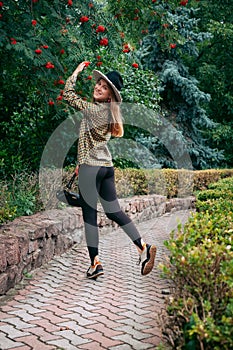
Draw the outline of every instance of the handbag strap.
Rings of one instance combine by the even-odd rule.
[[[77,175],[78,174],[74,173],[66,186],[68,189],[71,189],[73,182],[74,182]]]

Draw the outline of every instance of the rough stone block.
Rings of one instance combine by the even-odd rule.
[[[0,276],[0,295],[6,294],[4,293],[8,290],[7,285],[8,278],[8,274],[4,272],[5,273],[1,273]]]
[[[6,270],[7,264],[7,260],[6,253],[5,244],[1,242],[0,245],[0,273],[4,272]],[[2,237],[0,234],[0,239],[2,242]]]

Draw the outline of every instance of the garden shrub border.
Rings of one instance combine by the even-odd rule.
[[[197,171],[181,169],[129,169],[131,168],[123,169],[115,168],[116,187],[119,199],[141,195],[149,195],[154,194],[166,196],[168,198],[182,198],[192,195],[195,191],[207,189],[209,185],[223,178],[233,176],[233,169],[214,169]],[[25,215],[31,215],[43,210],[43,204],[40,197],[38,181],[38,174],[29,174],[25,173],[12,176],[12,182],[0,180],[0,185],[2,189],[0,196],[0,223],[5,223],[13,220],[17,217]],[[47,186],[51,192],[55,194],[60,183],[56,183],[56,176],[50,176],[48,173],[48,182]],[[64,169],[63,176],[64,185],[68,182],[75,168]],[[60,208],[55,196],[53,194],[50,200],[51,207],[56,208]],[[74,191],[76,190],[74,185]]]
[[[172,281],[171,293],[167,300],[167,313],[161,317],[161,324],[170,344],[174,350],[188,349],[193,350],[226,350],[233,349],[233,246],[232,242],[233,222],[233,177],[222,179],[215,183],[210,184],[209,189],[196,193],[196,212],[192,214],[184,227],[179,227],[177,233],[172,232],[169,240],[164,243],[170,252],[169,261],[161,266],[164,276]]]

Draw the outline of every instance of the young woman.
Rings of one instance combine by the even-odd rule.
[[[98,255],[99,238],[97,220],[97,201],[99,200],[108,218],[116,222],[126,233],[134,243],[140,255],[141,267],[141,274],[146,275],[153,269],[156,252],[156,247],[145,243],[131,220],[121,209],[118,201],[115,187],[114,170],[111,155],[107,146],[111,136],[118,137],[123,137],[123,124],[120,109],[120,104],[122,101],[120,91],[123,86],[122,76],[117,72],[113,71],[105,75],[99,71],[94,70],[93,75],[96,81],[93,94],[93,103],[85,101],[75,92],[75,86],[78,74],[80,74],[86,66],[86,62],[81,62],[73,73],[68,79],[65,86],[63,95],[65,100],[72,106],[82,112],[83,116],[80,127],[78,145],[78,165],[75,171],[78,173],[79,189],[82,202],[82,210],[84,222],[86,242],[91,262],[91,265],[87,272],[87,277],[91,279],[95,279],[104,273]]]

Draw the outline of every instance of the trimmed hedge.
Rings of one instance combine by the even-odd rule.
[[[170,258],[167,264],[161,266],[164,275],[173,281],[172,295],[167,299],[167,309],[168,313],[163,320],[164,331],[173,349],[206,350],[228,350],[233,349],[233,247],[232,243],[233,225],[233,176],[210,185],[208,189],[196,194],[197,201],[196,206],[197,212],[192,215],[184,227],[178,226],[178,233],[172,232],[169,240],[164,243],[170,252]]]
[[[233,176],[233,169],[213,170],[195,171],[167,169],[122,169],[116,168],[115,171],[117,193],[119,198],[123,198],[138,195],[154,194],[163,195],[168,198],[181,197],[185,197],[193,195],[194,191],[206,189],[208,185],[222,178]],[[12,220],[16,217],[23,215],[31,215],[38,211],[43,210],[43,204],[39,195],[38,174],[29,174],[25,173],[15,174],[10,181],[0,181],[0,185],[2,190],[0,194],[0,224]],[[57,175],[51,176],[48,173],[47,187],[55,191],[60,185],[54,181]],[[59,205],[54,195],[48,192],[50,206],[56,207]],[[65,185],[75,169],[71,168],[64,171],[64,183]],[[56,169],[53,171],[56,173]],[[74,185],[74,191],[76,190]]]

